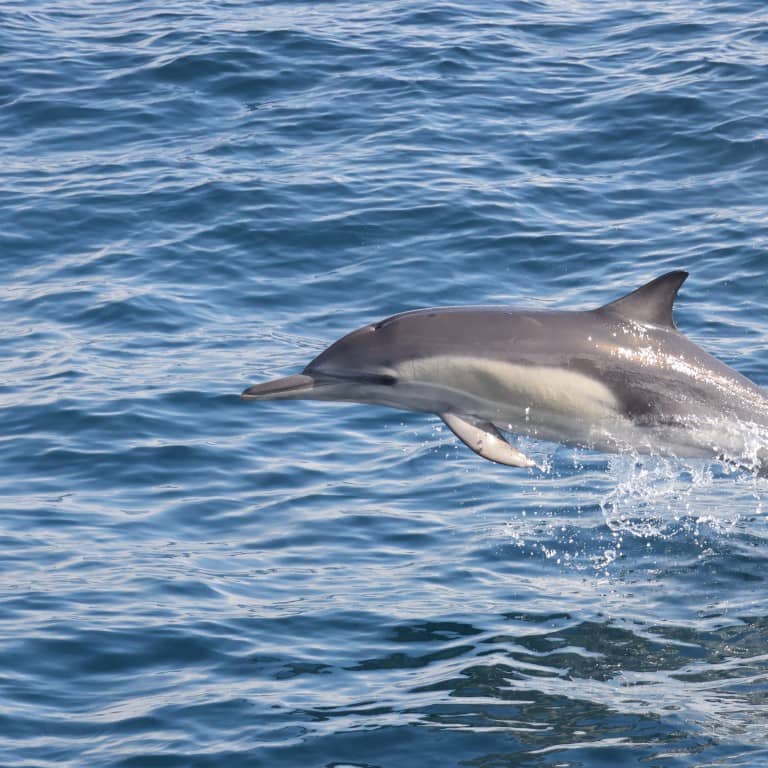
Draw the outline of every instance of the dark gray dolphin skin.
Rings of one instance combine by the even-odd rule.
[[[301,374],[251,386],[241,394],[247,400],[311,399],[367,403],[438,414],[458,438],[483,458],[515,467],[530,467],[536,464],[506,440],[501,431],[604,451],[714,458],[759,468],[768,449],[768,400],[759,387],[694,344],[677,330],[672,317],[673,302],[688,273],[675,270],[604,306],[589,311],[542,311],[496,307],[447,307],[406,312],[363,327],[341,338],[310,362]]]

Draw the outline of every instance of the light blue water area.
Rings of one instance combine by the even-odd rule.
[[[242,402],[238,395],[248,384],[295,372],[341,333],[401,310],[472,303],[561,308],[595,307],[672,268],[691,271],[678,302],[677,323],[693,340],[760,384],[768,385],[768,14],[763,3],[719,0],[482,2],[52,2],[0,5],[0,732],[0,764],[10,766],[270,766],[394,768],[548,766],[768,766],[768,533],[766,480],[701,462],[602,455],[527,441],[522,448],[551,467],[546,473],[493,466],[459,445],[435,417],[359,405]]]

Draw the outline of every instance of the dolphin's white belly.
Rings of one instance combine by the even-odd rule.
[[[535,438],[606,451],[622,450],[631,447],[638,452],[707,457],[740,452],[744,439],[741,430],[725,435],[722,420],[718,418],[697,424],[638,424],[624,414],[614,393],[603,383],[582,373],[562,368],[516,364],[464,356],[439,355],[402,363],[397,373],[410,383],[399,392],[403,398],[398,407],[416,410],[434,410],[434,402],[441,402],[445,409],[486,420],[502,430]]]
[[[398,389],[399,407],[434,412],[434,403],[439,402],[445,410],[466,414],[488,421],[503,430],[542,439],[603,448],[612,447],[629,436],[624,434],[633,425],[620,411],[616,397],[604,384],[579,372],[543,366],[524,365],[471,357],[440,355],[405,362],[398,367],[397,375],[408,384]]]

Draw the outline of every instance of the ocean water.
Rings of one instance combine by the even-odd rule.
[[[454,439],[435,417],[351,404],[242,402],[238,394],[250,384],[297,371],[341,333],[398,311],[427,306],[474,303],[557,308],[595,307],[672,268],[691,271],[677,304],[677,324],[696,342],[763,386],[768,382],[768,15],[764,2],[715,0],[443,2],[19,2],[0,4],[0,766],[418,768],[422,767],[768,766],[768,481],[701,461],[611,456],[527,441],[522,448],[549,467],[544,473],[483,462]]]

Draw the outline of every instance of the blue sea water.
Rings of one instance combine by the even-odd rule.
[[[595,307],[672,268],[692,272],[678,299],[677,325],[698,343],[762,385],[768,385],[768,17],[764,2],[718,0],[439,2],[12,2],[0,4],[0,407],[0,764],[4,766],[287,766],[347,768],[681,766],[765,766],[768,757],[768,481],[706,463],[604,455],[527,442],[523,448],[550,467],[547,472],[516,470],[482,461],[455,440],[434,417],[358,405],[242,402],[245,385],[297,371],[339,334],[398,311],[424,306],[477,303],[562,308]]]

